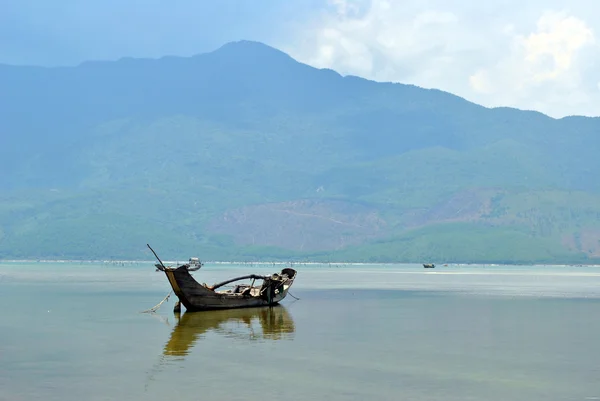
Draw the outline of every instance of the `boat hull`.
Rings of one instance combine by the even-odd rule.
[[[172,269],[165,269],[164,271],[171,286],[173,291],[188,311],[196,311],[217,310],[241,308],[268,306],[276,305],[286,297],[287,293],[295,278],[296,274],[295,270],[287,268],[281,271],[280,280],[266,280],[262,287],[255,289],[258,294],[254,295],[239,293],[233,293],[230,291],[215,291],[208,287],[197,282],[190,274],[185,265]]]

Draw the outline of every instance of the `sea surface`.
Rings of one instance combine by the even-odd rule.
[[[154,313],[140,313],[159,303],[171,291],[165,276],[154,269],[153,263],[0,263],[0,401],[43,400],[163,400],[332,400],[504,400],[600,400],[600,267],[537,266],[440,266],[427,270],[418,265],[295,265],[299,272],[290,295],[279,307],[228,311],[173,314],[174,295]],[[199,282],[213,283],[247,273],[269,274],[281,270],[282,265],[208,264],[193,274]]]

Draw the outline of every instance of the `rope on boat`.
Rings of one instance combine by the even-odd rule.
[[[294,299],[299,300],[301,299],[296,297],[288,291],[287,294],[294,298]]]
[[[159,303],[153,307],[140,313],[152,313],[156,312],[156,311],[165,301],[169,301],[168,300],[171,295],[173,291],[172,289],[167,296]]]

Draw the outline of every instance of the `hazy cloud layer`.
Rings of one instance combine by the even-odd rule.
[[[342,73],[358,75],[378,80],[403,82],[446,90],[487,106],[508,106],[538,110],[555,117],[573,114],[600,115],[600,5],[596,0],[563,1],[543,0],[510,0],[476,3],[469,0],[372,0],[368,1],[330,0],[331,9],[315,18],[303,34],[303,38],[284,48],[300,60],[319,67],[330,67]]]
[[[466,0],[225,0],[20,0],[4,2],[0,16],[0,62],[14,64],[65,65],[92,59],[117,59],[124,56],[143,57],[159,57],[165,55],[191,55],[212,50],[227,42],[242,39],[258,40],[279,48],[306,63],[376,80],[402,82],[449,91],[486,106],[508,106],[538,110],[556,117],[573,114],[600,115],[600,2],[596,0],[501,0],[485,2]]]
[[[281,1],[277,0],[58,0],[5,0],[0,3],[0,63],[46,65],[74,65],[86,60],[115,59],[127,56],[134,57],[160,57],[166,55],[188,56],[213,50],[228,42],[243,39],[267,42],[273,37],[283,42],[288,40],[288,32],[296,31],[298,21],[307,20],[322,1],[312,0]]]

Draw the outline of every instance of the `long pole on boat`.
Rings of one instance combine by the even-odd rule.
[[[148,247],[152,252],[156,258],[160,263],[163,268],[163,269],[167,269],[166,268],[161,260],[153,249],[151,248],[149,244],[147,244]]]
[[[153,307],[147,310],[142,312],[143,313],[154,313],[164,302],[168,300],[173,291],[172,289],[167,296],[159,303]],[[151,245],[147,244],[148,247],[152,252],[156,258],[160,263],[160,264],[166,271],[166,268],[161,260],[156,253],[150,246]],[[176,306],[177,308],[177,303]]]

